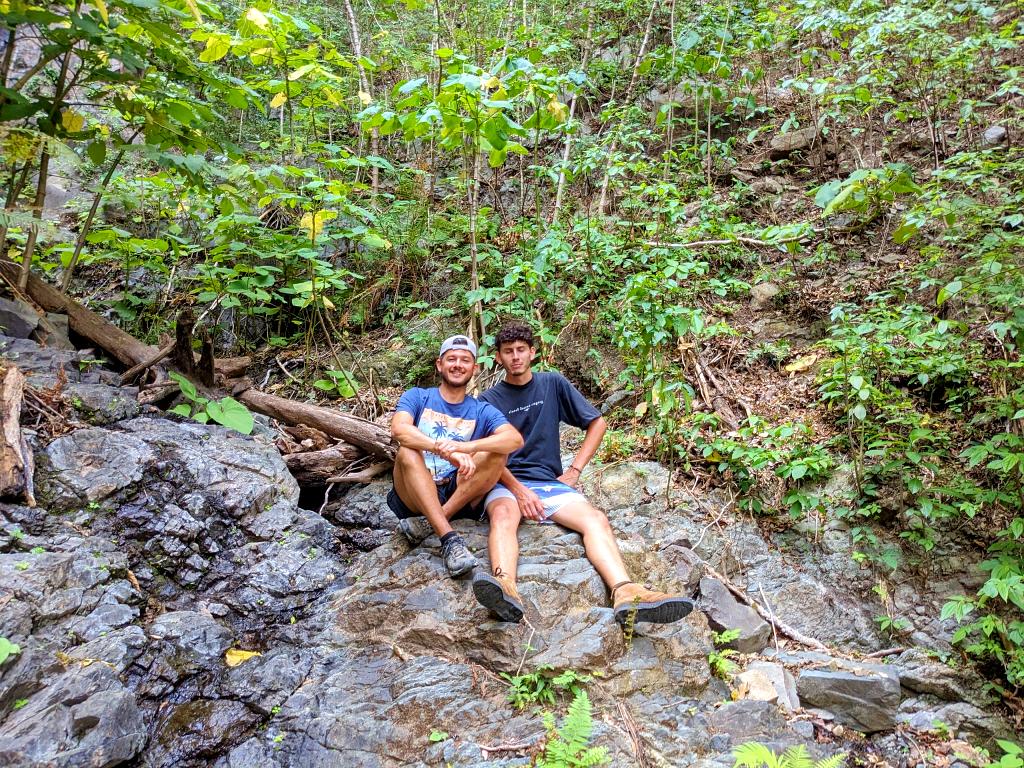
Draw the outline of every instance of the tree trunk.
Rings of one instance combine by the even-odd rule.
[[[345,442],[323,450],[294,453],[285,455],[284,460],[289,470],[300,485],[326,485],[329,478],[342,474],[355,461],[366,454],[358,448]]]
[[[639,69],[645,55],[647,46],[650,39],[653,19],[661,0],[653,0],[648,18],[646,22],[644,34],[633,68],[630,82],[624,95],[623,104],[629,104],[638,79]],[[614,160],[614,155],[617,149],[617,139],[614,139],[608,153],[609,157],[608,164],[602,183],[598,207],[599,214],[605,214],[607,205],[607,195],[609,184],[611,167]]]
[[[26,292],[33,301],[47,311],[67,314],[71,330],[107,352],[123,365],[130,368],[151,360],[161,352],[155,347],[144,344],[34,275],[30,273]],[[226,377],[231,378],[240,375],[251,361],[248,357],[235,357],[216,361],[215,370]],[[14,284],[20,274],[20,265],[0,256],[0,276]]]
[[[349,26],[353,51],[355,57],[360,86],[360,90],[372,99],[369,82],[362,60],[363,55],[357,20],[350,0],[344,0],[344,6]],[[370,153],[375,156],[379,154],[379,130],[375,127],[371,130]],[[371,189],[373,196],[377,195],[379,187],[379,168],[375,165],[371,165]]]
[[[39,230],[39,221],[42,215],[42,211],[45,201],[49,162],[50,157],[48,149],[44,147],[41,157],[38,176],[36,193],[32,210],[33,222],[30,227],[28,237],[23,251],[21,267],[17,282],[19,289],[25,291],[27,287],[32,258],[33,257]]]
[[[33,487],[34,462],[32,453],[20,429],[20,419],[25,380],[19,370],[13,366],[8,368],[0,385],[0,416],[2,420],[0,436],[0,497],[20,496],[25,498],[29,506],[35,506]]]
[[[238,400],[253,410],[289,424],[303,424],[314,427],[334,437],[356,446],[374,456],[392,461],[397,449],[392,440],[389,430],[373,422],[326,408],[306,403],[300,403],[251,389],[236,395]]]
[[[565,170],[571,151],[573,134],[567,132],[560,167],[553,210],[548,226],[554,225],[557,220],[562,204],[565,185],[566,181]],[[585,48],[581,66],[581,70],[585,75],[592,47],[591,42],[593,23],[593,11],[588,13],[588,25],[584,44]],[[567,131],[574,116],[578,99],[578,93],[574,93],[570,101],[567,125]]]

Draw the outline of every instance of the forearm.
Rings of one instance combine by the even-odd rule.
[[[515,495],[527,490],[526,486],[521,483],[512,473],[507,467],[503,469],[498,481]]]
[[[465,443],[463,447],[465,451],[469,453],[484,452],[508,455],[523,447],[523,440],[519,432],[513,428],[505,429],[483,438]]]
[[[607,429],[607,424],[603,417],[599,417],[588,425],[583,442],[572,464],[581,472],[594,456],[599,448]]]
[[[401,425],[392,428],[392,435],[401,447],[422,451],[433,451],[437,441],[430,438],[413,425]]]

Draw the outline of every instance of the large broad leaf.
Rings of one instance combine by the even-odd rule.
[[[243,405],[231,397],[226,397],[218,401],[209,403],[207,407],[207,412],[212,419],[222,425],[246,435],[251,434],[254,426],[254,420],[251,412]]]
[[[19,653],[20,653],[20,646],[11,642],[5,637],[0,637],[0,664],[2,664],[10,657]]]

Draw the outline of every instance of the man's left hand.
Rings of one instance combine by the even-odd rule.
[[[558,477],[558,481],[575,489],[580,479],[580,472],[575,467],[571,467]]]
[[[458,467],[457,473],[459,478],[464,481],[470,478],[475,472],[476,466],[472,457],[468,454],[456,451],[452,451],[445,459]]]

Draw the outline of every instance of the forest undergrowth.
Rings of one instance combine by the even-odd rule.
[[[450,331],[469,330],[488,347],[501,320],[526,318],[540,330],[544,363],[562,368],[597,400],[617,391],[603,461],[649,456],[673,466],[687,482],[733,489],[739,509],[771,527],[838,516],[850,524],[858,559],[881,574],[927,573],[930,559],[952,539],[985,549],[984,584],[976,594],[951,594],[941,617],[957,623],[954,641],[985,673],[1012,712],[1024,717],[1024,379],[1020,352],[1024,339],[1024,55],[1024,9],[1019,2],[892,0],[702,3],[686,0],[562,3],[343,2],[339,8],[303,2],[242,4],[198,0],[79,0],[46,3],[0,0],[0,175],[5,203],[0,220],[1,249],[148,342],[171,335],[178,309],[211,307],[221,350],[255,355],[272,392],[321,399],[378,418],[401,387],[429,379],[435,344]],[[48,190],[72,177],[82,190],[69,210],[46,208]],[[895,639],[910,629],[903,617],[886,616]]]

